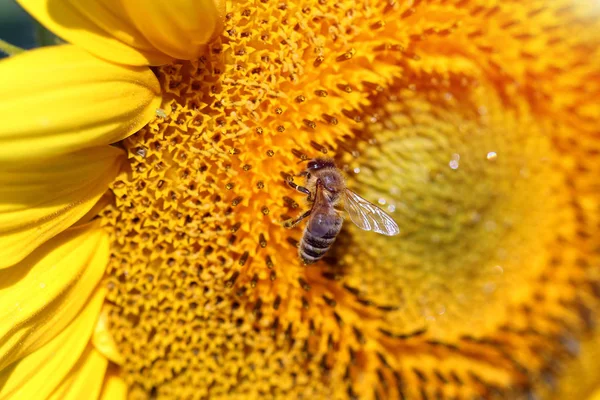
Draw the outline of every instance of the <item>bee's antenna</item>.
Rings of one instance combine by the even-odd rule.
[[[300,164],[304,162],[309,162],[314,159],[313,158],[309,158],[304,155],[302,156],[305,156],[301,158],[300,161],[297,162],[297,164]]]

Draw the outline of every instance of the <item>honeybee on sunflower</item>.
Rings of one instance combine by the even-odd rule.
[[[0,48],[11,55],[0,61],[2,125],[0,129],[0,399],[436,399],[596,399],[600,373],[595,363],[600,347],[596,326],[600,292],[600,174],[598,128],[600,124],[600,9],[595,3],[570,0],[517,2],[463,0],[349,1],[118,1],[18,0],[19,5],[65,43],[22,52],[3,41]]]

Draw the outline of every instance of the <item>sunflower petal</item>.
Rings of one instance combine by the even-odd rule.
[[[106,308],[102,310],[100,315],[92,337],[92,342],[96,349],[108,359],[117,364],[122,365],[124,360],[117,347],[108,325],[108,309]]]
[[[159,82],[151,70],[145,67],[128,67],[115,65],[98,59],[71,44],[37,49],[0,61],[0,85],[3,95],[0,99],[0,107],[3,111],[2,128],[0,132],[0,164],[26,159],[63,154],[85,148],[113,143],[131,135],[153,118],[161,100]]]
[[[103,275],[108,262],[109,248],[107,235],[94,223],[74,229],[71,229],[45,244],[16,267],[0,271],[0,370],[37,350],[63,330],[73,319],[84,305]]]
[[[99,57],[116,63],[135,66],[160,65],[167,63],[171,60],[168,56],[157,51],[152,47],[131,22],[122,8],[120,1],[114,0],[101,1],[97,0],[17,0],[20,5],[40,23],[63,39],[84,49]]]
[[[97,148],[79,151],[68,156],[37,160],[17,165],[0,165],[0,269],[9,267],[19,262],[44,242],[71,226],[88,212],[106,191],[111,180],[118,174],[123,158],[123,152],[115,147],[106,146]]]
[[[221,0],[175,0],[170,2],[131,0],[127,1],[111,0],[17,0],[21,5],[42,24],[65,40],[89,51],[97,56],[116,63],[139,66],[144,65],[160,65],[170,62],[172,58],[193,59],[201,55],[209,41],[222,32],[225,14],[225,2]]]
[[[125,400],[127,397],[127,385],[125,381],[120,376],[118,369],[114,365],[109,367],[106,373],[102,390],[100,398],[102,400]]]
[[[99,398],[101,392],[105,374],[108,364],[108,360],[92,346],[90,344],[80,359],[60,385],[47,400],[75,400],[86,399],[93,400]]]
[[[90,222],[94,219],[98,217],[99,212],[109,205],[114,202],[114,193],[111,191],[106,191],[101,197],[86,214],[77,221],[73,226],[80,226]]]
[[[105,290],[97,290],[80,314],[56,337],[35,352],[4,369],[0,373],[0,400],[11,399],[45,399],[57,389],[75,365],[86,348],[93,330],[105,296]]]
[[[125,0],[123,4],[137,28],[158,50],[174,58],[188,60],[198,58],[205,50],[207,43],[221,32],[223,28],[225,13],[225,1],[219,0],[174,0],[167,2],[156,0]]]

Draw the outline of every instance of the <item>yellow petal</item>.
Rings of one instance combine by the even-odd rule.
[[[172,0],[167,2],[158,0],[125,0],[123,3],[137,28],[156,49],[174,58],[189,60],[197,58],[205,51],[206,45],[209,41],[222,32],[225,14],[225,0]]]
[[[112,335],[109,329],[108,322],[108,309],[104,308],[100,315],[92,337],[92,342],[96,349],[105,357],[117,364],[122,365],[124,361],[122,356],[119,351]]]
[[[107,234],[95,223],[71,229],[45,244],[14,268],[0,270],[0,370],[37,350],[63,330],[83,307],[104,273],[109,258],[109,247]]]
[[[79,400],[83,399],[90,400],[98,399],[101,392],[105,374],[108,364],[108,360],[92,346],[90,344],[80,359],[60,385],[47,400]]]
[[[44,242],[68,228],[87,213],[103,195],[112,179],[118,174],[123,158],[123,152],[115,147],[106,146],[79,151],[70,155],[46,159],[33,160],[27,163],[0,165],[0,269],[9,267],[19,262]]]
[[[18,0],[19,4],[41,24],[68,42],[76,45],[88,51],[97,56],[116,63],[136,66],[159,65],[167,63],[171,60],[168,56],[157,51],[149,44],[130,21],[119,0]]]
[[[0,400],[15,399],[45,399],[56,390],[78,361],[88,344],[105,296],[105,290],[97,290],[80,314],[56,337],[35,352],[6,368],[0,372]]]
[[[41,23],[62,38],[100,57],[117,63],[131,65],[160,65],[170,62],[172,58],[189,59],[198,58],[204,50],[207,43],[222,32],[225,13],[225,2],[221,0],[175,0],[167,2],[156,0],[19,0],[20,4]]]
[[[113,191],[106,191],[101,197],[86,214],[77,221],[73,226],[78,226],[83,225],[89,222],[98,217],[99,212],[109,205],[113,203],[115,198]]]
[[[104,383],[101,394],[100,399],[103,400],[125,400],[127,397],[127,385],[125,381],[121,377],[117,368],[114,365],[109,367],[106,373]]]
[[[113,143],[131,135],[153,118],[161,100],[159,81],[148,67],[128,67],[116,65],[98,59],[86,52],[71,45],[63,45],[40,48],[0,61],[0,85],[3,95],[0,99],[0,108],[2,112],[2,126],[0,130],[0,165],[8,162],[67,153],[89,147]]]

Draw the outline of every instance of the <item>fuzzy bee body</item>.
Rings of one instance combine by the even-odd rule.
[[[307,200],[313,207],[296,219],[285,223],[284,226],[290,228],[296,225],[305,218],[310,217],[299,245],[299,255],[305,264],[313,264],[322,258],[333,244],[342,227],[343,217],[336,207],[343,206],[354,223],[363,230],[370,230],[387,235],[395,235],[399,233],[399,228],[392,218],[379,208],[356,194],[347,188],[342,173],[336,166],[332,159],[324,159],[318,158],[309,162],[306,169],[302,174],[306,179],[306,187],[299,186],[292,182],[288,182],[293,188],[307,195]]]
[[[343,219],[338,213],[337,210],[333,209],[312,216],[310,222],[306,225],[299,247],[299,254],[301,259],[307,264],[311,264],[321,259],[333,244],[342,227]]]

